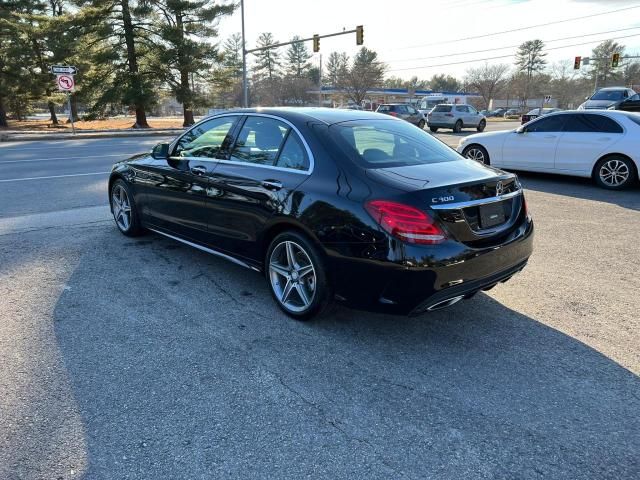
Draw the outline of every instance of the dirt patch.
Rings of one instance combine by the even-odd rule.
[[[9,121],[9,130],[33,131],[35,130],[40,131],[54,132],[59,131],[71,131],[71,124],[67,123],[67,117],[63,116],[57,116],[60,123],[58,126],[53,126],[50,120],[46,119],[15,121]],[[106,129],[123,130],[130,129],[135,122],[135,117],[119,117],[102,120],[80,121],[75,123],[76,130],[102,130]],[[182,117],[163,117],[161,118],[149,118],[148,122],[151,128],[180,128],[184,125]]]

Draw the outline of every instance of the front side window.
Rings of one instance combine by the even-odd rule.
[[[636,94],[632,96],[629,99],[629,101],[640,101],[640,94]]]
[[[250,116],[246,120],[239,134],[235,145],[231,154],[231,160],[256,164],[273,166],[275,162],[289,128],[286,124],[278,120],[266,117]]]
[[[527,126],[525,130],[527,132],[561,132],[563,128],[565,121],[565,115],[556,115],[548,117],[544,117],[529,124]]]
[[[232,139],[231,134],[234,126],[238,119],[238,116],[227,116],[210,119],[201,123],[193,128],[180,138],[173,153],[172,157],[191,157],[222,158],[227,155]]]
[[[368,122],[356,121],[344,122],[331,126],[329,130],[332,136],[345,153],[355,162],[365,168],[381,168],[428,164],[462,160],[460,156],[450,148],[427,133],[406,122],[377,120]]]

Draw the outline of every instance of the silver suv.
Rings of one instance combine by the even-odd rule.
[[[463,127],[467,127],[476,128],[478,132],[482,132],[486,126],[486,120],[485,116],[481,114],[473,107],[469,105],[445,104],[439,104],[432,109],[427,116],[427,124],[432,132],[437,132],[438,128],[451,128],[455,133],[459,133]]]

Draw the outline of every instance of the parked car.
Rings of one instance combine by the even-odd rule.
[[[499,109],[492,110],[491,113],[490,117],[503,117],[507,110],[506,108],[497,108]]]
[[[488,110],[484,109],[479,112],[479,113],[484,116],[486,117],[490,116],[490,113],[492,113]]]
[[[526,209],[524,193],[516,176],[463,158],[439,140],[399,119],[371,112],[316,108],[279,109],[275,108],[237,110],[202,120],[170,143],[157,144],[152,151],[114,164],[108,183],[110,207],[118,229],[126,236],[137,236],[147,229],[264,274],[274,300],[285,313],[300,320],[313,317],[336,299],[355,307],[401,314],[420,313],[448,306],[509,279],[524,267],[532,251],[533,223]]]
[[[417,126],[422,129],[425,125],[425,120],[423,114],[411,105],[398,103],[396,104],[382,104],[378,106],[376,112],[400,118],[409,122]]]
[[[617,105],[616,109],[626,111],[636,112],[640,112],[640,94],[637,93],[632,96],[628,98],[624,101]]]
[[[540,116],[542,116],[562,110],[557,108],[542,108],[542,112],[540,108],[536,108],[521,116],[521,124],[524,124]]]
[[[427,116],[427,124],[432,132],[437,132],[439,128],[451,128],[456,133],[461,132],[464,127],[476,128],[478,132],[482,132],[486,126],[486,120],[485,116],[480,114],[475,108],[469,105],[443,104],[435,106]]]
[[[519,109],[509,109],[503,114],[503,118],[508,119],[514,119],[519,117],[521,112]]]
[[[587,98],[585,102],[578,107],[578,110],[601,109],[617,109],[620,104],[636,94],[634,90],[624,87],[608,87],[597,90],[592,96]]]
[[[500,168],[529,171],[553,173],[593,178],[600,187],[611,189],[622,189],[637,182],[640,169],[640,114],[611,110],[597,112],[571,111],[552,113],[536,119],[514,130],[471,135],[462,139],[457,150],[468,158]]]

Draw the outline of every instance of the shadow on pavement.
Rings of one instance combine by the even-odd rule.
[[[576,198],[609,203],[621,206],[621,207],[634,210],[640,210],[640,188],[637,184],[630,188],[625,190],[617,191],[606,190],[595,185],[591,179],[576,177],[538,173],[526,172],[517,172],[525,188],[531,190]]]
[[[483,294],[444,311],[417,318],[390,317],[340,309],[329,318],[305,324],[287,319],[274,305],[261,276],[157,236],[124,240],[114,229],[98,236],[82,259],[58,301],[54,313],[57,342],[84,422],[89,466],[83,478],[352,478],[638,478],[640,382],[635,375],[578,341],[510,309]]]

